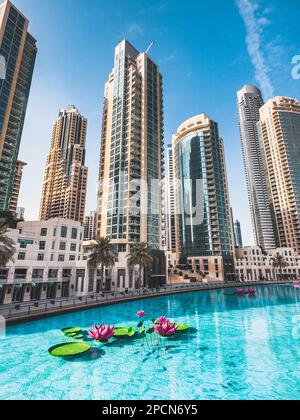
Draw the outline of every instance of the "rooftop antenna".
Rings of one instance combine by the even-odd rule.
[[[146,51],[147,56],[148,54],[153,47],[154,46],[154,42],[153,40]]]

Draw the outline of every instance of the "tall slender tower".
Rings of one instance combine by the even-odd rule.
[[[132,244],[139,242],[146,242],[152,250],[157,250],[161,249],[162,229],[162,198],[161,189],[158,183],[162,180],[164,152],[164,143],[162,78],[158,67],[146,53],[140,52],[126,40],[124,40],[116,47],[114,68],[105,86],[99,186],[98,223],[98,235],[103,236],[109,236],[119,252],[127,252]]]
[[[81,222],[83,223],[85,212],[85,205],[86,199],[88,170],[85,164],[85,150],[87,127],[87,121],[74,106],[67,109],[60,109],[58,117],[53,126],[51,145],[46,165],[43,190],[40,209],[40,220],[46,220],[59,217]]]
[[[260,110],[260,122],[258,126],[265,157],[265,165],[269,184],[270,198],[273,204],[275,215],[280,247],[290,247],[300,254],[300,103],[295,99],[283,97],[277,97],[268,101]]]
[[[176,237],[175,214],[175,195],[174,172],[173,147],[174,146],[170,145],[167,148],[167,160],[166,164],[167,166],[166,189],[166,210],[167,215],[166,219],[167,231],[167,247],[169,252],[176,252]]]
[[[242,236],[241,225],[239,220],[236,220],[234,223],[234,229],[235,243],[237,247],[242,248],[243,246],[243,241]]]
[[[28,32],[29,21],[15,7],[11,2],[7,1],[0,6],[0,57],[1,61],[0,88],[0,198],[0,210],[8,210],[15,207],[15,203],[11,202],[15,183],[15,179],[18,174],[18,157],[24,122],[37,51],[36,45],[36,41]],[[13,196],[14,202],[18,197]]]
[[[263,161],[263,153],[260,145],[257,128],[257,124],[259,120],[259,111],[263,103],[262,95],[259,89],[253,86],[247,85],[237,93],[238,100],[239,122],[244,162],[248,191],[252,222],[255,240],[257,245],[267,249],[271,249],[276,248],[276,239],[272,211],[269,201],[266,174]]]
[[[175,173],[176,223],[177,258],[183,262],[191,260],[200,261],[201,257],[214,266],[219,266],[221,272],[219,261],[216,257],[220,257],[224,265],[225,278],[234,273],[233,262],[234,245],[230,205],[224,147],[223,141],[219,135],[218,124],[202,113],[190,119],[181,125],[173,138],[173,142]]]

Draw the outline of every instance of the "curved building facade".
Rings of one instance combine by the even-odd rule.
[[[223,141],[219,135],[218,124],[205,115],[201,114],[188,120],[180,126],[173,138],[174,163],[175,167],[176,197],[177,208],[176,223],[177,255],[178,259],[182,261],[188,261],[195,257],[231,257],[234,249],[231,216]]]

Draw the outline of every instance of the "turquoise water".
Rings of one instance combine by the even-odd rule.
[[[290,286],[279,286],[258,287],[257,298],[228,296],[228,290],[186,294],[118,305],[75,313],[8,328],[6,339],[0,341],[0,399],[150,399],[176,400],[183,399],[300,399],[300,317],[300,291]],[[49,347],[59,343],[73,341],[63,336],[60,329],[71,326],[90,328],[95,323],[108,323],[118,326],[137,325],[136,311],[145,309],[147,322],[162,315],[181,323],[185,323],[197,330],[186,336],[167,341],[159,352],[151,352],[143,340],[116,342],[92,352],[81,358],[70,361],[52,358],[47,351]]]

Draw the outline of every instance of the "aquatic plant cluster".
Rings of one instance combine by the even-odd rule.
[[[255,289],[251,288],[250,288],[246,290],[242,288],[238,289],[237,289],[235,293],[238,296],[245,296],[247,295],[256,296],[257,293]]]
[[[97,326],[96,323],[91,330],[83,331],[83,329],[78,327],[65,328],[62,331],[65,336],[77,340],[83,340],[80,342],[64,343],[50,348],[49,351],[50,355],[57,357],[62,357],[66,358],[81,355],[90,350],[91,346],[88,342],[92,339],[96,345],[103,345],[108,344],[112,340],[136,337],[137,335],[142,338],[144,338],[149,347],[148,337],[151,335],[156,334],[158,338],[156,342],[151,337],[151,346],[159,347],[161,339],[168,339],[173,337],[178,333],[184,333],[189,331],[189,326],[173,323],[165,317],[161,317],[157,319],[152,320],[152,325],[148,328],[144,320],[145,312],[143,311],[137,311],[137,317],[141,319],[137,326],[138,327],[116,327],[109,325],[103,325]]]

